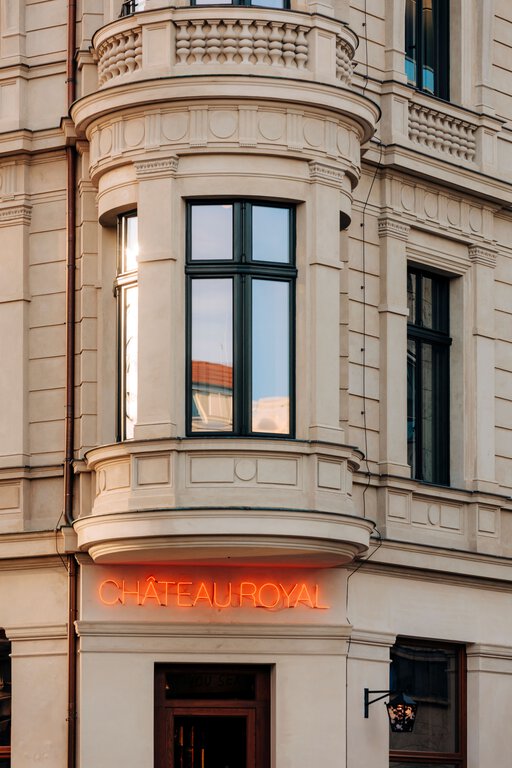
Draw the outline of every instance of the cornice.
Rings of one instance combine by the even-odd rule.
[[[378,233],[379,237],[391,237],[406,242],[408,239],[410,231],[410,226],[407,224],[397,219],[390,216],[383,216],[378,219]]]
[[[156,178],[165,178],[171,176],[175,176],[178,170],[179,162],[179,157],[172,157],[168,158],[160,158],[134,162],[134,166],[137,179]]]
[[[25,204],[20,205],[12,205],[0,207],[0,227],[22,225],[29,225],[31,220],[32,206]]]
[[[329,164],[314,160],[309,162],[309,170],[311,182],[312,181],[323,183],[338,188],[342,186],[345,175],[345,172],[337,167]]]
[[[490,248],[477,244],[469,246],[468,252],[470,261],[477,264],[493,268],[496,266],[497,252],[494,248]]]

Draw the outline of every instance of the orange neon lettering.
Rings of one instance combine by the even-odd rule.
[[[156,581],[154,577],[149,577],[147,586],[141,604],[144,605],[147,599],[153,599],[157,601],[160,606],[161,604],[160,599],[155,586]]]
[[[231,582],[228,582],[228,596],[226,602],[220,603],[218,599],[217,587],[217,583],[213,581],[213,606],[220,608],[225,608],[229,607],[232,603],[232,586]]]
[[[122,584],[122,594],[120,600],[123,605],[127,602],[125,599],[127,595],[133,595],[137,597],[137,604],[141,606],[140,587],[140,583],[137,579],[136,584],[137,585],[136,590],[131,591],[126,589],[125,585],[125,581],[123,579]]]
[[[287,592],[284,586],[280,583],[279,585],[284,595],[287,602],[286,608],[292,608],[296,606],[292,606],[290,600],[291,602],[291,597],[293,593],[298,586],[297,582],[293,586],[289,592]]]
[[[191,586],[193,582],[177,582],[177,602],[178,606],[183,607],[192,607],[192,602],[185,603],[181,602],[181,598],[191,598],[191,593],[188,591],[184,591],[183,588],[187,586]]]
[[[253,606],[256,607],[256,593],[257,587],[255,583],[251,582],[241,582],[240,587],[240,606],[242,606],[243,601],[244,597],[251,599],[252,597]],[[250,588],[246,592],[245,587]]]
[[[106,585],[113,585],[117,590],[121,589],[119,583],[113,580],[109,579],[102,582],[99,587],[99,595],[101,602],[105,605],[113,605],[119,602],[122,602],[120,598],[116,595],[112,600],[107,600],[104,596],[103,591]]]
[[[161,606],[167,607],[168,605],[168,591],[169,587],[176,584],[176,582],[172,581],[162,581],[158,582],[161,587],[165,587],[164,592],[163,598],[161,602]]]
[[[195,598],[192,604],[194,608],[199,600],[204,600],[208,602],[211,608],[213,607],[212,600],[210,595],[204,582],[200,582],[198,590]]]
[[[302,583],[297,597],[295,601],[295,607],[300,603],[307,605],[312,608],[314,607],[310,594],[307,587],[305,583]]]
[[[315,594],[314,603],[313,607],[317,609],[327,609],[331,606],[325,605],[320,605],[319,602],[319,585],[315,583]]]
[[[258,593],[258,600],[262,607],[269,608],[274,608],[278,605],[281,600],[281,593],[279,587],[274,583],[269,582],[264,584],[259,588]],[[263,596],[263,590],[267,589],[269,588],[275,591],[274,592],[275,598],[273,602],[269,603],[265,603]]]

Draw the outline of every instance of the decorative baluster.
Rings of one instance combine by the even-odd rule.
[[[306,33],[310,30],[306,27],[300,25],[297,29],[297,37],[295,43],[295,58],[297,67],[300,71],[305,68],[308,58],[308,45]]]
[[[285,67],[296,66],[295,57],[295,42],[297,37],[296,24],[285,24],[285,31],[283,39],[283,56]]]
[[[250,30],[251,22],[250,20],[243,20],[240,22],[241,28],[239,40],[239,53],[241,57],[242,63],[250,63],[251,56],[253,52],[253,38]]]
[[[127,41],[125,53],[125,57],[124,62],[126,70],[129,73],[133,72],[136,68],[135,53],[135,47],[137,39],[137,33],[133,30],[127,37]]]
[[[196,63],[202,63],[206,48],[204,25],[204,20],[196,20],[191,22],[194,29],[191,38],[191,54]]]
[[[283,63],[282,58],[282,37],[283,39],[282,23],[276,22],[270,22],[271,30],[269,41],[269,54],[272,66],[280,65]]]
[[[176,54],[179,64],[186,64],[190,53],[190,30],[191,28],[188,21],[177,21],[176,24],[178,28],[176,39]]]
[[[268,63],[268,39],[270,30],[267,21],[257,20],[254,22],[255,26],[255,31],[253,40],[254,54],[257,64],[261,64]]]
[[[225,23],[226,28],[224,38],[224,45],[223,52],[225,57],[226,63],[233,63],[237,48],[238,36],[234,28],[236,21],[232,20],[226,20]]]
[[[135,41],[134,45],[134,49],[135,69],[139,69],[142,68],[142,30],[138,29],[136,33]]]
[[[219,55],[221,51],[221,45],[220,20],[207,20],[210,28],[206,38],[206,52],[209,63],[217,63]]]

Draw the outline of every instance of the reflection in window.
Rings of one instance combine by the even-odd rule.
[[[432,765],[463,767],[465,743],[463,728],[465,708],[464,697],[464,649],[460,646],[405,639],[399,640],[391,650],[390,689],[411,696],[419,705],[413,733],[390,733],[391,764],[401,768]]]
[[[191,0],[191,5],[196,5],[200,6],[209,5],[231,5],[252,6],[256,6],[280,9],[285,9],[290,7],[289,0],[260,0],[252,2],[252,0]]]
[[[10,642],[6,638],[4,630],[0,630],[0,768],[10,768],[11,762],[10,758],[11,754],[11,666],[10,654],[11,650]]]
[[[449,44],[449,0],[406,0],[405,19],[405,67],[408,83],[424,91],[444,99],[449,99],[449,58],[448,54]]]
[[[233,431],[233,411],[232,407],[233,393],[233,297],[232,278],[225,279],[194,279],[191,284],[192,318],[192,366],[191,370],[192,392],[192,431]]]
[[[138,263],[138,219],[134,213],[120,216],[118,226],[118,273],[116,285],[118,304],[119,370],[119,439],[133,439],[137,414],[138,307],[137,267]]]
[[[294,210],[288,206],[256,204],[248,201],[221,203],[198,202],[190,204],[188,210],[187,271],[189,287],[188,314],[188,432],[291,435],[293,430],[292,415],[293,383],[292,375],[293,353],[293,287],[296,271],[294,265]]]

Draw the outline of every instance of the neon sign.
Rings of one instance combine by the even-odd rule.
[[[174,608],[194,608],[199,606],[220,609],[249,607],[276,610],[296,608],[302,606],[310,609],[323,610],[331,607],[321,603],[318,584],[310,584],[303,582],[285,585],[279,582],[267,581],[260,583],[252,581],[223,582],[213,581],[184,581],[158,580],[152,575],[143,580],[107,579],[102,581],[98,588],[99,599],[104,606],[144,606],[149,605]]]

